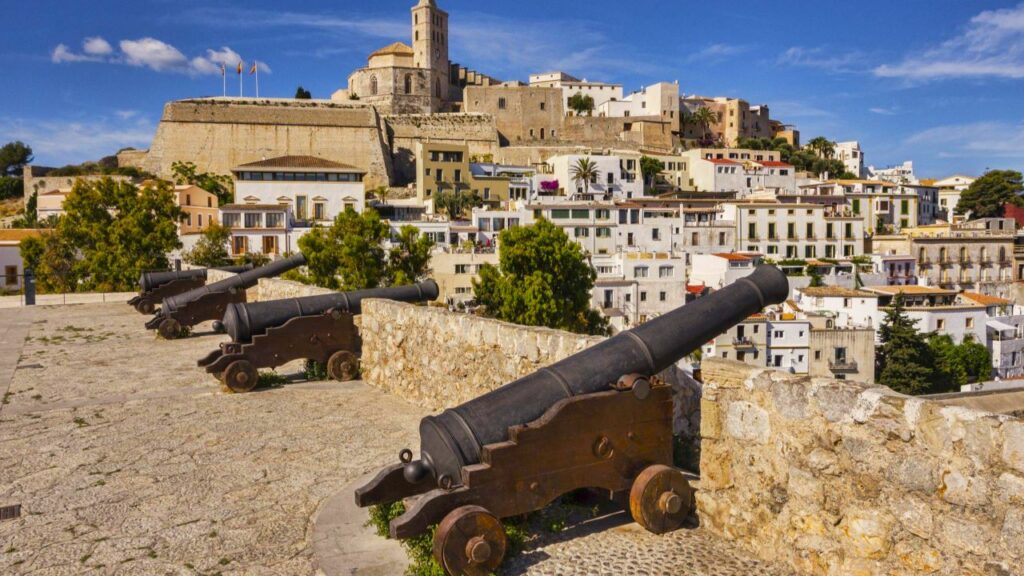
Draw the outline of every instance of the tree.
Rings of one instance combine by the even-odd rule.
[[[382,185],[370,191],[371,194],[380,201],[383,205],[387,205],[387,198],[390,193],[390,189],[387,185]]]
[[[909,319],[905,313],[902,295],[897,295],[879,328],[880,345],[876,355],[876,381],[880,384],[902,393],[913,395],[926,393],[932,385],[934,359],[926,338],[916,330],[917,321]]]
[[[35,228],[39,227],[37,207],[38,196],[38,192],[33,192],[26,202],[23,215],[15,220],[13,224],[13,228]]]
[[[434,201],[435,211],[446,214],[452,220],[458,220],[467,210],[482,204],[481,199],[473,192],[458,189],[448,190],[439,189],[434,197]]]
[[[933,334],[928,339],[928,343],[933,359],[934,374],[930,392],[947,392],[958,391],[961,386],[967,383],[968,379],[967,373],[963,365],[959,360],[957,347],[950,336],[946,335]]]
[[[969,335],[957,348],[956,360],[963,369],[967,377],[967,382],[980,382],[990,379],[992,371],[992,358],[991,353],[985,345],[976,341]]]
[[[586,260],[579,245],[569,239],[562,229],[541,218],[533,225],[515,227],[502,231],[499,237],[501,247],[498,267],[488,264],[481,266],[479,278],[473,282],[475,296],[486,308],[488,314],[501,320],[529,326],[544,326],[581,333],[604,334],[608,333],[607,320],[590,306],[591,292],[597,275]]]
[[[167,253],[181,247],[177,234],[177,225],[182,213],[175,203],[169,183],[158,183],[139,188],[133,184],[105,178],[97,181],[76,181],[64,204],[64,214],[58,219],[54,230],[44,233],[39,242],[32,241],[22,248],[27,263],[36,269],[40,285],[48,289],[66,291],[128,291],[134,289],[143,270],[168,268]]]
[[[591,182],[596,180],[599,174],[599,170],[596,163],[590,157],[584,157],[578,159],[570,168],[570,175],[576,183],[583,182],[585,195],[589,195],[589,187]]]
[[[664,163],[656,158],[646,156],[642,156],[640,160],[641,173],[642,173],[645,185],[649,187],[653,187],[656,181],[656,177],[665,169]]]
[[[973,217],[981,218],[988,217],[998,217],[1003,215],[1004,205],[1008,203],[1017,206],[1024,205],[1021,195],[1024,190],[1021,172],[1012,170],[993,170],[976,179],[962,194],[955,210],[957,214],[964,214],[971,211]]]
[[[34,158],[32,148],[20,141],[15,141],[7,144],[0,148],[0,175],[17,175],[25,165],[31,163]]]
[[[312,99],[312,95],[310,91],[305,89],[301,86],[298,86],[294,98],[297,99]]]
[[[175,161],[171,167],[175,183],[179,185],[194,185],[217,196],[219,205],[223,206],[234,202],[234,184],[230,176],[208,173],[198,173],[196,164],[189,162]]]
[[[835,154],[835,143],[822,136],[819,136],[809,141],[805,147],[816,154],[819,158],[828,159],[832,159]]]
[[[306,274],[294,274],[289,276],[304,282],[331,289],[350,291],[377,287],[388,277],[383,242],[388,236],[389,228],[374,209],[368,209],[360,215],[349,207],[338,215],[330,227],[316,227],[299,239],[298,246],[307,259]]]
[[[593,112],[595,105],[593,97],[589,95],[585,95],[581,92],[578,92],[569,98],[568,103],[568,107],[577,113],[577,115],[583,115],[585,112],[588,116]]]
[[[0,201],[16,198],[21,198],[24,194],[23,185],[23,181],[21,178],[6,176],[0,176]]]
[[[688,116],[688,121],[693,124],[701,128],[701,141],[704,142],[708,141],[708,132],[711,126],[718,121],[718,117],[716,113],[709,108],[702,106]]]
[[[429,274],[429,263],[434,243],[429,237],[422,235],[416,227],[409,225],[405,225],[400,228],[398,236],[388,254],[387,270],[388,284],[392,286],[399,286],[412,284]]]
[[[230,259],[228,245],[231,235],[231,229],[214,222],[206,228],[194,247],[183,254],[183,259],[191,265],[199,267],[213,267],[224,266]]]

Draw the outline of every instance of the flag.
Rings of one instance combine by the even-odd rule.
[[[221,67],[221,74],[223,78],[226,74],[226,65],[223,63],[222,63],[220,69]]]
[[[243,70],[243,65],[242,61],[239,61],[238,65],[237,63],[237,72],[240,76],[242,74]]]
[[[257,63],[258,62],[254,61],[249,71],[250,75],[255,74],[257,71]]]

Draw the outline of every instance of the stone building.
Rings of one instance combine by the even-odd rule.
[[[463,107],[466,112],[487,114],[494,117],[501,145],[508,145],[513,143],[553,141],[558,139],[562,128],[564,113],[562,89],[524,86],[473,86],[465,89]]]

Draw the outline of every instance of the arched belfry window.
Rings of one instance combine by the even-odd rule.
[[[371,76],[370,83],[370,89],[371,95],[378,95],[378,82],[376,76]]]
[[[440,79],[435,79],[435,97],[440,98],[441,96],[441,83]]]
[[[412,74],[406,74],[404,78],[404,94],[412,94]]]

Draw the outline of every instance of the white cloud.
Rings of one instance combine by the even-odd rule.
[[[904,144],[911,147],[933,149],[939,157],[951,158],[964,157],[985,157],[1024,160],[1024,121],[1016,123],[984,121],[971,123],[939,126],[916,133],[905,139]]]
[[[776,61],[777,65],[814,68],[837,73],[843,73],[856,72],[862,69],[865,56],[861,51],[842,51],[820,47],[811,48],[798,46],[794,46],[789,48],[777,57]]]
[[[103,56],[111,54],[113,50],[112,46],[106,40],[101,37],[88,37],[83,42],[83,51],[87,54],[95,56]]]
[[[1011,8],[984,11],[973,17],[960,34],[934,47],[917,54],[907,55],[900,63],[879,65],[873,71],[876,76],[887,78],[899,78],[914,81],[924,81],[948,78],[990,78],[1024,79],[1024,3]]]
[[[73,120],[42,120],[23,118],[0,117],[0,141],[20,140],[32,145],[38,164],[61,165],[99,159],[125,147],[147,148],[151,142],[155,129],[154,123],[143,117],[133,116],[126,119],[121,119],[102,117],[84,122]]]
[[[182,52],[173,46],[164,42],[150,37],[134,40],[122,40],[119,45],[128,65],[143,67],[147,67],[155,71],[177,70],[187,66],[187,59]]]
[[[691,54],[687,59],[689,62],[710,61],[717,61],[752,50],[751,46],[735,45],[720,43],[716,43],[705,47],[698,51]]]
[[[869,112],[880,115],[896,115],[896,111],[895,107],[892,108],[874,107],[869,108]]]
[[[222,64],[230,69],[236,66],[240,61],[246,63],[246,72],[251,64],[237,52],[225,45],[220,50],[208,49],[205,54],[190,59],[178,48],[161,40],[150,37],[120,40],[118,52],[105,39],[98,37],[88,37],[83,42],[83,53],[76,53],[63,44],[59,44],[51,53],[51,61],[55,63],[99,62],[147,68],[159,72],[170,72],[194,75],[209,75],[220,74]],[[271,68],[264,62],[258,62],[260,73],[271,74]]]

